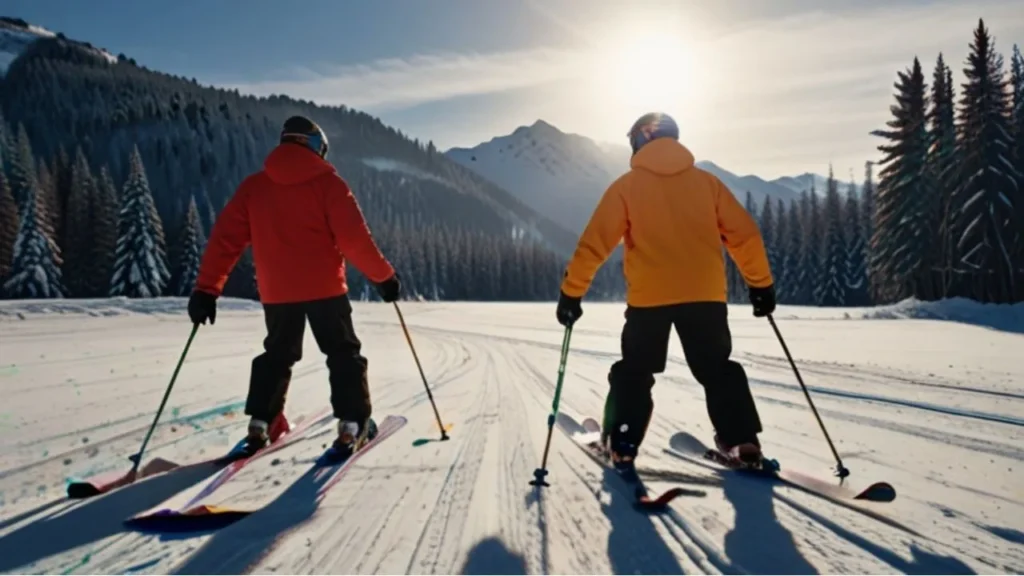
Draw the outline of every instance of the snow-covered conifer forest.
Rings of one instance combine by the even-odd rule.
[[[353,188],[380,245],[402,274],[408,297],[431,300],[551,300],[557,296],[562,269],[575,244],[576,236],[435,148],[382,124],[376,117],[345,107],[327,107],[282,96],[255,98],[147,69],[123,54],[116,57],[58,34],[37,38],[11,62],[0,82],[0,283],[6,298],[186,295],[190,290],[204,239],[218,213],[243,177],[258,168],[276,142],[282,120],[294,112],[314,117],[332,137],[331,160]],[[954,87],[951,64],[939,53],[930,76],[916,57],[897,75],[889,123],[877,129],[881,162],[867,161],[856,181],[830,174],[822,190],[810,185],[797,200],[744,198],[758,219],[768,247],[781,304],[861,307],[912,298],[931,300],[960,296],[984,302],[1024,301],[1024,59],[1014,45],[1007,67],[983,22],[979,21],[963,69],[967,83]],[[251,257],[247,251],[231,277],[225,295],[258,298]],[[616,255],[598,276],[591,299],[620,299],[624,287]],[[746,289],[730,261],[730,301],[744,301]],[[356,298],[377,298],[358,272],[349,271]],[[9,32],[24,24],[7,18],[1,23]]]

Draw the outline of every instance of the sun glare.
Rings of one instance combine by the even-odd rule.
[[[694,123],[701,118],[700,112],[703,72],[700,68],[694,46],[689,45],[684,34],[665,29],[638,26],[615,38],[608,38],[596,52],[594,65],[595,103],[619,125],[625,120],[629,122],[645,112],[658,111],[669,113],[681,122]],[[628,123],[621,128],[623,132],[628,128]]]

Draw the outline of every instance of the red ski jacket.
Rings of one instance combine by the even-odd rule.
[[[345,270],[346,257],[371,281],[379,283],[391,277],[395,272],[375,243],[352,191],[331,164],[310,150],[297,144],[283,142],[266,157],[263,169],[244,180],[218,217],[212,230],[203,256],[196,284],[196,290],[219,296],[230,273],[245,248],[251,243],[259,293],[262,303],[285,303],[311,301],[342,295],[348,292]]]

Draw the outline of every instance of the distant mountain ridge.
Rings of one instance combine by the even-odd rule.
[[[598,142],[581,135],[563,132],[545,120],[538,120],[530,126],[520,126],[510,134],[496,137],[471,148],[456,147],[444,152],[447,156],[515,195],[527,205],[576,233],[581,232],[600,196],[611,182],[629,168],[630,151],[627,146]],[[748,190],[757,206],[761,206],[766,198],[779,199],[787,203],[813,186],[819,193],[824,190],[825,176],[810,173],[768,180],[755,175],[738,175],[708,160],[700,160],[695,165],[716,175],[744,203]],[[847,184],[841,184],[841,190],[846,190]]]

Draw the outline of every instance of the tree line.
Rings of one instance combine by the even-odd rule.
[[[576,239],[527,210],[505,192],[438,153],[432,144],[410,139],[371,116],[342,107],[322,107],[280,96],[254,98],[146,70],[123,56],[113,65],[58,39],[42,39],[12,63],[0,89],[0,294],[10,298],[186,295],[191,290],[206,237],[217,214],[244,176],[259,168],[266,153],[276,144],[280,122],[290,114],[307,113],[333,134],[331,159],[353,188],[381,248],[402,274],[408,297],[445,300],[550,300],[557,296],[562,271]],[[1024,61],[1015,46],[1008,71],[980,20],[964,70],[967,80],[957,101],[950,68],[939,54],[930,87],[917,60],[897,77],[893,119],[876,134],[885,140],[876,184],[871,161],[866,164],[863,185],[840,183],[831,172],[823,190],[808,189],[790,204],[770,198],[757,207],[747,194],[747,209],[759,220],[781,304],[862,307],[914,297],[925,300],[962,296],[985,302],[1024,301]],[[226,296],[259,297],[251,255],[246,251],[228,282]],[[589,298],[620,299],[625,291],[617,255],[599,274]],[[745,302],[747,292],[737,269],[728,260],[729,301]],[[363,276],[349,267],[350,289],[357,298],[377,298]]]
[[[61,153],[50,162],[36,161],[28,135],[22,126],[14,134],[0,116],[0,289],[6,298],[40,298],[125,296],[135,298],[189,295],[194,285],[208,230],[193,196],[177,230],[165,231],[140,152],[134,148],[128,160],[129,172],[123,184],[117,187],[105,165],[96,174],[79,148],[72,160]],[[402,275],[406,297],[439,300],[549,300],[556,291],[564,260],[520,229],[507,238],[466,227],[444,226],[434,218],[429,207],[441,210],[396,174],[378,174],[361,172],[352,182],[378,244]],[[258,300],[258,286],[250,251],[246,251],[226,285],[225,295]],[[350,292],[358,299],[376,299],[376,293],[359,271],[349,267]],[[607,298],[616,295],[614,277],[608,281]],[[396,205],[419,206],[412,210],[396,210]],[[364,192],[384,188],[391,194]]]
[[[860,194],[852,181],[843,195],[831,171],[823,198],[811,190],[787,206],[777,199],[755,207],[747,194],[747,209],[760,220],[781,303],[826,306],[861,306],[890,303],[912,298],[923,300],[963,297],[982,302],[1003,303],[1024,301],[1024,60],[1018,47],[1014,46],[1008,71],[983,21],[979,20],[963,71],[966,78],[957,101],[950,67],[939,53],[929,87],[917,57],[908,69],[898,73],[891,122],[873,134],[884,139],[877,184],[872,180],[872,163],[867,162]],[[729,262],[730,301],[745,302],[747,292],[737,269]]]
[[[185,295],[191,290],[205,239],[217,215],[244,176],[260,168],[267,153],[277,144],[281,121],[293,114],[306,114],[321,124],[331,137],[331,160],[355,191],[376,239],[403,277],[407,297],[433,299],[549,300],[556,296],[566,253],[575,245],[574,237],[518,202],[514,197],[439,153],[433,145],[409,138],[369,115],[343,107],[323,107],[281,96],[255,98],[145,69],[122,55],[114,64],[60,37],[39,40],[13,62],[0,82],[0,291],[7,298]],[[227,283],[225,295],[257,299],[258,289],[250,251],[246,251]],[[614,273],[601,273],[596,294],[612,297],[622,292]],[[358,297],[377,298],[358,271],[349,266],[350,287]]]

